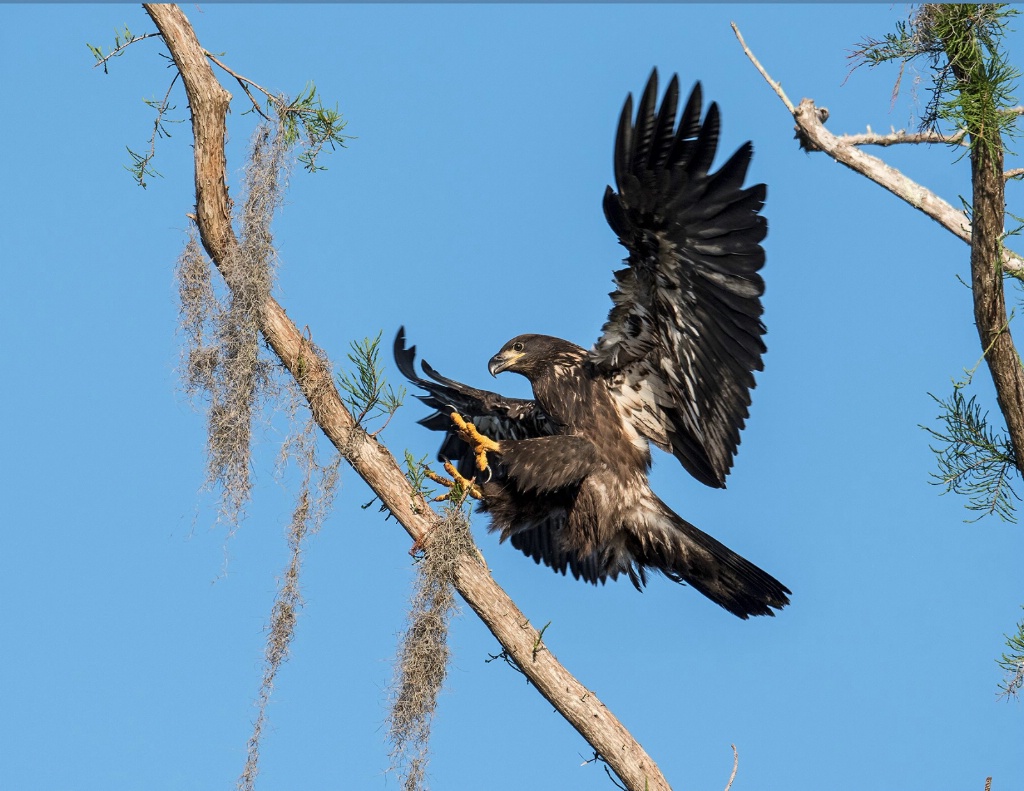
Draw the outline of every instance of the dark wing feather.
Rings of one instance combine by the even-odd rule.
[[[761,243],[768,227],[760,212],[767,192],[763,184],[742,188],[753,150],[747,142],[715,173],[710,172],[719,137],[719,111],[713,103],[701,123],[701,92],[699,82],[690,94],[677,129],[674,125],[679,90],[676,76],[669,83],[660,111],[656,110],[657,71],[653,72],[632,121],[632,98],[627,99],[619,124],[614,161],[618,194],[608,187],[604,200],[606,219],[628,251],[627,267],[615,273],[616,289],[611,295],[614,307],[590,356],[595,368],[611,380],[614,395],[642,435],[674,454],[692,475],[707,485],[723,487],[748,413],[755,372],[763,368],[762,279],[759,273],[765,258]]]
[[[398,332],[394,345],[394,357],[400,372],[413,384],[427,393],[416,397],[436,411],[418,422],[429,429],[444,432],[445,436],[438,453],[438,459],[453,461],[461,474],[471,477],[477,474],[468,445],[454,433],[450,416],[452,411],[456,411],[474,424],[481,433],[495,440],[517,440],[552,435],[554,431],[547,417],[532,400],[508,398],[496,393],[474,388],[443,376],[422,360],[421,367],[429,379],[420,378],[415,371],[416,346],[407,348],[403,326]],[[492,471],[498,478],[503,477],[503,470],[499,464]]]

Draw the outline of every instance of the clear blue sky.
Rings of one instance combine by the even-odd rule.
[[[723,150],[754,139],[753,178],[768,183],[767,358],[728,491],[711,491],[692,481],[672,458],[658,454],[652,483],[671,507],[787,583],[794,603],[776,618],[741,622],[689,590],[657,579],[642,596],[623,582],[595,590],[539,567],[473,526],[494,575],[545,633],[548,647],[625,722],[678,789],[724,788],[735,742],[741,755],[736,791],[785,789],[979,791],[990,774],[996,791],[1024,788],[1024,711],[996,698],[1002,637],[1020,617],[1022,529],[992,520],[966,525],[963,503],[928,483],[935,464],[921,425],[937,414],[928,392],[942,393],[980,354],[971,316],[967,246],[908,207],[823,156],[799,152],[786,111],[738,48],[730,19],[795,101],[807,95],[830,109],[833,132],[906,126],[915,113],[909,90],[891,105],[894,70],[848,74],[847,53],[862,36],[886,33],[906,9],[887,5],[301,6],[186,5],[203,45],[261,84],[293,95],[310,79],[347,117],[354,140],[313,177],[296,170],[276,227],[282,262],[278,295],[293,319],[339,362],[351,340],[404,326],[430,362],[455,379],[491,387],[485,361],[513,334],[538,331],[592,344],[607,313],[612,272],[623,255],[600,211],[618,113],[628,91],[640,91],[652,66],[702,83],[724,112]],[[111,44],[115,26],[152,29],[138,6],[0,6],[6,121],[0,128],[4,157],[2,334],[6,351],[0,592],[4,654],[0,701],[0,788],[21,791],[230,789],[244,762],[270,604],[285,564],[289,492],[273,477],[278,428],[259,432],[255,501],[244,527],[228,540],[203,496],[203,420],[178,391],[174,268],[192,202],[190,129],[182,123],[158,147],[159,178],[144,192],[129,180],[125,146],[144,147],[153,119],[142,98],[163,96],[169,77],[155,40],[136,45],[104,75],[92,66],[85,42]],[[307,551],[299,635],[272,697],[261,788],[396,788],[386,776],[385,697],[413,573],[407,534],[369,508],[367,487],[346,471],[335,511]],[[510,668],[485,661],[498,645],[470,612],[453,625],[453,663],[434,729],[433,788],[610,788],[580,737]],[[969,191],[966,164],[938,148],[883,151],[885,157],[953,202]],[[383,436],[395,452],[434,453],[437,438],[414,423],[425,411],[411,399]],[[237,178],[253,119],[236,84],[229,164]],[[525,394],[526,382],[508,374],[497,382],[507,393]],[[1015,62],[1024,60],[1024,39],[1012,36]],[[977,389],[995,410],[984,371]],[[189,117],[180,89],[177,118]]]

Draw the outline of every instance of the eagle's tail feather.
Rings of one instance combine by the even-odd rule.
[[[789,604],[789,590],[776,579],[715,539],[681,518],[659,501],[661,507],[657,526],[652,530],[633,533],[632,554],[642,578],[643,567],[656,569],[675,581],[689,584],[710,599],[738,617],[745,619],[752,615],[774,615],[773,609],[780,609]],[[637,573],[631,569],[630,578]]]

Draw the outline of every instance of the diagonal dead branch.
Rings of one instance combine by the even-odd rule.
[[[813,100],[805,98],[795,108],[778,83],[773,80],[745,43],[738,29],[733,25],[734,32],[751,62],[780,97],[793,116],[801,146],[810,151],[822,151],[838,162],[875,182],[940,224],[969,245],[972,239],[970,220],[964,212],[956,209],[937,195],[879,159],[863,152],[848,141],[829,132],[824,125],[828,117],[827,109],[817,107]],[[1002,264],[1005,272],[1024,279],[1024,259],[1005,247],[1002,251]]]
[[[772,79],[748,47],[743,37],[735,23],[730,22],[731,27],[739,42],[743,50],[765,80],[783,102],[791,114],[795,113],[795,109],[793,104],[784,91],[780,83]]]
[[[458,560],[455,584],[459,593],[521,667],[540,692],[609,763],[628,788],[638,791],[667,791],[670,787],[655,763],[609,710],[547,651],[534,653],[538,632],[474,556],[464,553]],[[414,540],[422,541],[438,519],[420,495],[413,491],[393,456],[376,440],[356,425],[340,397],[330,374],[311,345],[272,296],[267,296],[260,311],[260,329],[265,339],[299,385],[318,426],[358,474],[365,480]],[[234,280],[231,263],[239,243],[232,229],[225,154],[226,116],[231,96],[217,81],[206,55],[185,15],[176,5],[150,4],[143,6],[160,31],[182,77],[192,112],[195,163],[196,219],[203,246],[230,286]]]

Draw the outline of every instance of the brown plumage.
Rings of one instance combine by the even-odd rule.
[[[710,172],[718,138],[718,111],[713,104],[702,123],[700,86],[694,87],[677,129],[678,81],[673,77],[658,111],[655,72],[644,91],[634,125],[631,98],[625,104],[616,141],[615,172],[619,191],[606,190],[604,205],[609,223],[629,252],[628,267],[617,272],[612,311],[592,351],[548,335],[521,335],[509,341],[490,361],[489,372],[516,371],[532,382],[535,400],[510,399],[447,379],[423,362],[427,380],[415,374],[415,347],[406,349],[403,329],[395,340],[395,357],[401,371],[427,394],[419,397],[437,412],[420,422],[446,434],[439,455],[456,461],[463,475],[473,475],[473,453],[454,431],[448,415],[456,410],[500,447],[491,458],[492,478],[482,485],[484,511],[491,515],[491,528],[537,562],[596,584],[625,573],[639,590],[651,569],[688,584],[739,617],[770,614],[789,603],[787,587],[675,514],[650,490],[647,475],[651,462],[649,442],[673,454],[694,477],[710,486],[724,486],[747,414],[754,371],[762,369],[761,281],[764,185],[741,187],[753,149],[746,143],[715,173]]]

